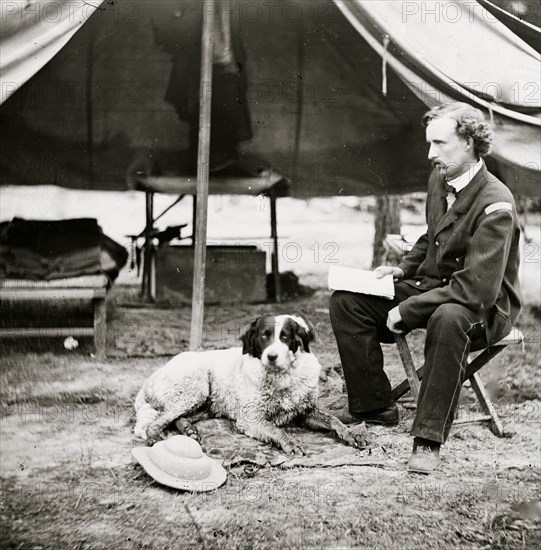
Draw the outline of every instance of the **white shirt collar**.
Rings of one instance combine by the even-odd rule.
[[[466,187],[475,176],[482,167],[483,165],[483,161],[481,157],[477,162],[461,175],[454,179],[447,182],[450,186],[454,187],[457,193]]]

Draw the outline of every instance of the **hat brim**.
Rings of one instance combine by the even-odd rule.
[[[143,468],[149,476],[159,483],[174,489],[187,491],[200,492],[210,491],[216,489],[225,483],[227,477],[227,473],[223,466],[213,459],[209,458],[210,464],[210,471],[209,476],[201,480],[194,480],[184,479],[167,473],[162,470],[153,463],[149,456],[150,447],[136,447],[131,450],[132,456]]]

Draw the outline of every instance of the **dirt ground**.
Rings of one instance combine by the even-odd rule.
[[[510,346],[481,371],[505,428],[507,437],[496,438],[484,423],[461,423],[479,411],[472,391],[464,387],[458,419],[442,452],[442,467],[430,478],[406,474],[405,465],[411,451],[409,431],[414,413],[409,396],[400,401],[401,423],[393,428],[370,427],[371,447],[356,452],[325,435],[316,436],[339,457],[353,452],[356,464],[319,465],[317,460],[297,466],[256,466],[240,462],[227,464],[228,482],[221,488],[210,493],[195,494],[173,491],[154,483],[131,458],[134,397],[145,377],[166,360],[189,345],[191,308],[135,305],[138,289],[126,276],[109,294],[107,361],[93,359],[90,342],[85,341],[74,351],[63,350],[61,342],[3,342],[2,346],[0,442],[1,446],[0,541],[1,548],[59,549],[274,548],[538,548],[541,544],[540,497],[541,433],[539,301],[529,298],[517,324],[525,336],[524,345]],[[293,266],[303,282],[318,288],[313,294],[277,304],[211,305],[206,308],[204,337],[208,349],[237,345],[241,328],[262,312],[296,312],[306,315],[317,328],[319,340],[312,346],[324,369],[321,385],[326,405],[344,402],[340,363],[328,316],[329,291],[325,289],[324,265],[297,265]],[[386,369],[393,384],[404,379],[395,346],[384,346]],[[313,254],[318,228],[300,230],[291,224],[304,253]],[[365,210],[346,207],[330,216],[336,223],[361,215],[370,229],[372,220]],[[416,361],[422,361],[422,333],[408,336]],[[356,235],[339,242],[341,251],[353,250]],[[538,240],[538,224],[529,232]],[[539,282],[529,293],[539,296]],[[293,430],[301,439],[305,436],[299,428]],[[319,452],[312,448],[310,452],[316,460]],[[360,248],[368,249],[367,238]]]

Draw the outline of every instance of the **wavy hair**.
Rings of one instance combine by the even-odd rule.
[[[431,109],[424,115],[422,120],[425,127],[434,120],[440,118],[449,118],[456,121],[457,125],[456,130],[458,136],[464,140],[472,137],[475,154],[479,157],[483,157],[491,153],[493,134],[489,124],[485,120],[482,111],[467,104],[462,102],[456,102],[450,104],[436,107]]]

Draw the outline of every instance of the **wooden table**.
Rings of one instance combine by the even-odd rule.
[[[289,183],[286,178],[267,165],[262,168],[255,163],[240,163],[219,173],[211,173],[209,179],[209,194],[216,195],[248,195],[257,196],[262,195],[270,199],[270,229],[273,248],[271,263],[274,282],[274,301],[280,301],[280,287],[278,257],[278,242],[276,204],[276,198],[289,196]],[[181,200],[185,195],[193,196],[192,227],[195,228],[196,220],[196,213],[197,179],[194,175],[165,174],[158,176],[139,177],[134,188],[146,192],[145,261],[144,259],[142,292],[144,297],[149,301],[153,301],[153,291],[151,261],[152,253],[151,234],[155,220],[153,209],[153,193],[177,194]],[[192,234],[192,246],[195,238]]]

